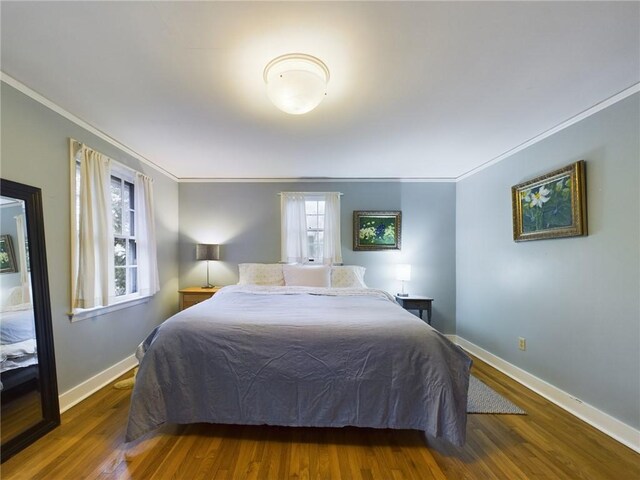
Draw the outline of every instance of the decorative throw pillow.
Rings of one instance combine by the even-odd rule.
[[[285,285],[283,273],[283,265],[278,264],[241,263],[243,264],[239,264],[239,285],[254,285],[277,286],[281,286]]]
[[[326,287],[327,289],[330,285],[330,276],[331,270],[329,266],[288,265],[283,265],[283,269],[285,285],[290,286]]]
[[[333,266],[331,269],[331,284],[332,288],[367,288],[367,287],[364,281],[365,267],[359,266]]]

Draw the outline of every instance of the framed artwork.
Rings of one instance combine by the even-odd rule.
[[[400,250],[401,246],[401,211],[353,211],[353,249],[356,251],[364,251],[387,250],[391,249]]]
[[[586,186],[586,165],[584,159],[562,168],[512,187],[513,238],[515,242],[552,238],[587,235]]]
[[[0,273],[13,273],[18,271],[16,261],[15,254],[12,242],[11,236],[7,234],[8,235],[0,235]]]

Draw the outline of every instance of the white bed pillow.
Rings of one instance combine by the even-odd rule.
[[[329,266],[319,265],[321,266],[297,265],[283,265],[283,269],[285,285],[289,286],[325,287],[326,288],[330,287],[330,280],[331,270]]]
[[[365,267],[359,266],[333,266],[331,269],[331,287],[334,288],[368,288],[367,287],[364,281]]]
[[[283,265],[279,264],[241,263],[243,264],[239,264],[239,285],[256,285],[279,286],[284,286]]]

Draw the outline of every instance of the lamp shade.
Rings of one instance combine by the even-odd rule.
[[[263,74],[264,80],[267,85],[267,95],[274,105],[281,110],[290,114],[304,114],[316,108],[322,101],[326,93],[327,84],[330,76],[328,68],[320,59],[306,54],[295,53],[279,56],[268,63]]]
[[[411,279],[411,265],[407,264],[398,264],[396,267],[396,278],[397,280],[406,281],[410,281]]]
[[[196,244],[196,260],[219,260],[219,244]]]

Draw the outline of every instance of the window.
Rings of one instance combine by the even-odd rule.
[[[136,241],[135,187],[131,173],[112,165],[110,180],[110,202],[113,236],[112,242],[113,246],[113,257],[109,266],[112,271],[113,284],[112,288],[113,294],[119,302],[130,295],[138,292],[137,246]],[[80,187],[81,181],[80,162],[76,160],[76,227],[79,233],[80,219]]]
[[[137,292],[137,273],[136,250],[134,195],[134,184],[112,174],[111,179],[111,206],[113,226],[114,270],[114,288],[116,298]]]
[[[312,262],[322,261],[323,256],[324,236],[325,214],[325,201],[312,196],[305,196],[305,210],[307,230],[307,237],[308,241],[307,245],[309,261]]]
[[[305,192],[281,192],[281,261],[289,263],[300,263],[315,262],[327,264],[342,263],[340,232],[340,193],[334,192],[317,193]]]
[[[84,311],[121,304],[154,294],[159,288],[157,268],[153,214],[151,179],[91,150],[84,146],[79,147],[73,159],[74,200],[72,204],[73,225],[72,240],[72,278],[71,317],[82,316]]]

